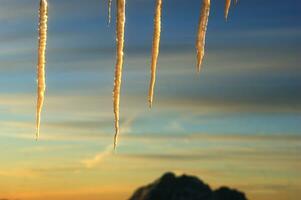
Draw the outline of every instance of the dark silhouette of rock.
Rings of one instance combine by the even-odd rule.
[[[177,177],[171,172],[165,174],[159,179],[155,182],[141,188],[137,189],[129,200],[247,200],[244,193],[238,191],[234,189],[231,189],[226,187],[222,187],[214,191],[211,190],[210,186],[206,184],[196,177],[184,175]]]
[[[231,189],[227,187],[220,187],[220,188],[214,191],[213,196],[213,200],[244,200],[246,199],[245,194],[241,192],[234,189]]]

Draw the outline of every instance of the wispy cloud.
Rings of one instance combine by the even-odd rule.
[[[0,169],[0,177],[6,177],[23,178],[35,178],[39,176],[38,173],[35,172],[31,170],[20,168],[11,168],[9,169]]]
[[[111,144],[103,148],[105,149],[101,151],[92,157],[87,159],[82,160],[81,163],[87,168],[92,168],[96,166],[102,162],[105,158],[113,154],[113,145]],[[128,133],[131,132],[133,123],[135,120],[137,115],[132,115],[125,119],[125,120],[121,125],[122,135],[123,133],[123,135]]]
[[[98,153],[94,156],[91,158],[85,159],[80,162],[87,168],[92,168],[94,167],[103,161],[106,157],[110,156],[113,152],[113,145],[108,145],[104,150]]]

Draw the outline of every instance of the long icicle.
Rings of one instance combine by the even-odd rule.
[[[149,98],[148,96],[149,105],[150,109],[152,107],[154,91],[155,84],[156,78],[156,73],[157,63],[159,52],[160,41],[161,27],[161,18],[162,4],[162,0],[157,0],[156,3],[155,13],[154,22],[154,29],[152,47],[152,51],[151,70],[151,78],[149,88]]]
[[[229,11],[231,4],[231,0],[226,0],[225,3],[224,15],[226,22],[228,18],[228,16]]]
[[[124,39],[125,18],[125,7],[126,1],[124,0],[117,0],[117,11],[116,32],[116,40],[117,44],[116,57],[115,78],[114,81],[113,98],[113,102],[115,121],[115,128],[114,145],[114,149],[116,149],[117,144],[118,140],[119,130],[119,109],[120,95],[120,91],[122,76],[123,59]]]
[[[108,0],[108,25],[110,25],[111,21],[111,10],[112,4],[112,0]]]
[[[36,135],[36,139],[38,139],[39,138],[40,126],[41,113],[44,100],[44,95],[46,86],[45,81],[45,64],[47,37],[47,30],[48,10],[48,5],[47,0],[41,0],[40,2],[39,15],[39,34],[38,55],[37,76],[38,87],[37,85],[37,98],[36,119],[36,126],[37,130]]]
[[[201,67],[204,55],[205,47],[205,41],[207,28],[209,15],[210,11],[210,0],[203,0],[200,16],[199,21],[197,38],[196,42],[197,58],[197,71],[199,72],[201,71]]]

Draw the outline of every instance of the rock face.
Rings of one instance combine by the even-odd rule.
[[[137,189],[129,200],[247,200],[244,193],[226,187],[222,187],[218,189],[213,191],[210,186],[206,184],[196,177],[184,175],[177,177],[172,173],[166,173],[158,180],[146,186]]]

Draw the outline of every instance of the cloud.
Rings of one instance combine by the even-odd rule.
[[[0,21],[9,20],[18,20],[16,19],[22,20],[32,18],[35,14],[34,10],[35,11],[37,11],[38,10],[34,7],[38,8],[38,3],[34,4],[34,2],[35,1],[31,0],[24,2],[25,1],[8,0],[3,0],[1,1],[0,16]],[[11,11],[14,10],[14,12]]]
[[[87,168],[92,168],[99,164],[100,163],[107,157],[113,154],[113,150],[114,152],[112,143],[111,145],[106,146],[104,150],[98,153],[91,158],[85,159],[80,162]],[[136,117],[136,115],[132,115],[125,119],[126,120],[122,123],[121,128],[122,134],[125,134],[131,132],[132,125]]]
[[[106,157],[110,156],[113,152],[113,145],[108,145],[104,150],[96,154],[96,155],[91,158],[85,159],[80,162],[87,168],[92,168],[94,167],[103,161]]]
[[[43,173],[53,173],[62,172],[64,173],[69,172],[76,173],[80,172],[83,168],[79,166],[65,166],[59,167],[59,166],[57,167],[50,167],[46,168],[48,167],[42,168],[33,168],[32,170],[36,172]]]
[[[191,161],[205,159],[212,159],[212,158],[211,154],[210,156],[195,154],[196,155],[186,154],[147,154],[119,154],[118,156],[132,159],[147,160],[163,160],[168,161],[166,160],[177,161]]]
[[[121,124],[121,131],[123,135],[126,134],[130,133],[132,130],[134,121],[135,121],[138,115],[137,113],[135,114],[134,114],[127,116]],[[122,137],[122,135],[119,136]]]
[[[4,169],[6,170],[2,169],[0,171],[0,177],[6,177],[23,178],[34,178],[38,177],[38,174],[32,170],[25,169],[11,168],[9,169]]]

